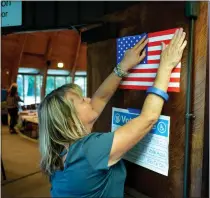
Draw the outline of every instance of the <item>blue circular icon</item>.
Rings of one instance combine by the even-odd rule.
[[[115,116],[115,121],[116,123],[120,123],[121,120],[120,115],[121,114],[116,113]]]
[[[167,129],[166,126],[167,125],[163,122],[159,122],[157,126],[158,132],[161,133],[165,133]]]

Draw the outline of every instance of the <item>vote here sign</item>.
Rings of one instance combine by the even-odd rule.
[[[140,142],[124,155],[123,159],[124,159],[141,166],[163,175],[168,176],[169,162],[169,152],[168,154],[169,147],[170,121],[170,117],[161,115],[159,119],[152,129]],[[140,110],[134,109],[130,109],[112,108],[112,132],[114,131],[128,122],[132,119],[136,118],[140,114]]]

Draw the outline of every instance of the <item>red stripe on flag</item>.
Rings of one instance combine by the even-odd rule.
[[[152,33],[148,33],[148,37],[153,37],[166,35],[170,34],[174,34],[177,29],[180,29],[178,28],[173,28],[175,29],[171,29],[157,32]]]
[[[167,91],[170,92],[180,92],[180,87],[169,87]]]
[[[148,60],[147,63],[150,64],[159,64],[160,63],[160,59],[156,59],[158,60]]]
[[[135,81],[148,82],[154,82],[155,78],[150,78],[136,77],[127,77],[122,79],[124,80],[122,81]]]
[[[151,78],[147,77],[149,78],[137,77],[127,77],[122,79],[124,80],[122,81],[136,81],[141,82],[139,81],[144,82],[154,82],[155,78],[149,77]],[[180,78],[170,78],[170,82],[180,82]]]
[[[167,45],[170,43],[171,39],[169,40],[162,40],[153,42],[149,42],[148,45],[148,47],[158,46],[162,45],[161,42],[163,42]]]
[[[119,88],[122,89],[127,89],[142,90],[146,90],[150,87],[148,86],[140,86],[126,85],[120,85]],[[180,87],[169,87],[167,91],[170,92],[180,92]]]
[[[157,69],[153,68],[155,69],[132,69],[128,72],[133,73],[157,73]]]
[[[160,50],[156,50],[158,51],[148,51],[148,56],[155,55],[160,55],[162,51]]]
[[[133,73],[157,73],[158,69],[156,68],[148,69],[144,69],[138,68],[140,69],[132,69],[128,72]],[[174,68],[172,72],[173,73],[180,73],[181,72],[181,68]]]

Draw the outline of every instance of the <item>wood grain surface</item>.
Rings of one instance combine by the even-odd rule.
[[[183,193],[183,176],[184,154],[185,118],[186,87],[187,73],[187,62],[188,46],[184,53],[182,61],[181,78],[181,93],[169,93],[170,101],[164,105],[162,113],[164,115],[170,116],[171,120],[169,154],[169,173],[168,177],[159,174],[126,161],[127,173],[126,185],[135,189],[148,196],[156,198],[181,198]],[[192,197],[196,197],[201,191],[203,135],[204,111],[205,97],[206,53],[207,46],[206,33],[207,25],[206,16],[207,4],[203,1],[200,6],[200,16],[196,23],[194,44],[195,48],[193,70],[193,77],[192,108],[193,112],[196,116],[196,120],[193,122],[191,134],[191,148],[190,195]],[[110,15],[109,21],[121,21],[119,29],[118,36],[123,36],[140,34],[144,32],[153,32],[178,27],[183,27],[188,39],[189,33],[189,21],[185,16],[184,7],[185,9],[185,2],[142,2],[116,14]],[[116,39],[111,39],[106,41],[95,43],[88,46],[88,95],[91,96],[110,73],[116,64]],[[141,109],[146,96],[145,91],[129,90],[118,90],[107,106],[94,127],[94,131],[106,132],[111,130],[111,107],[129,108],[137,108]]]

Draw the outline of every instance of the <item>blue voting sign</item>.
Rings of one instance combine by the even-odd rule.
[[[167,176],[169,167],[168,152],[170,128],[170,117],[161,115],[156,123],[153,127],[151,131],[143,138],[130,150],[124,155],[123,159],[127,160],[131,162],[161,174]],[[133,109],[129,108],[130,109],[112,108],[112,132],[113,132],[131,120],[136,118],[141,112],[137,109]]]
[[[117,111],[117,107],[116,109],[113,113],[113,120],[112,122],[113,124],[122,126],[132,119],[136,118],[139,115],[140,111],[141,110],[133,109],[129,109],[122,111],[122,109],[118,110]],[[151,133],[162,136],[167,137],[168,137],[169,133],[169,119],[164,116],[160,116],[160,117],[156,124],[155,124],[150,132]]]

